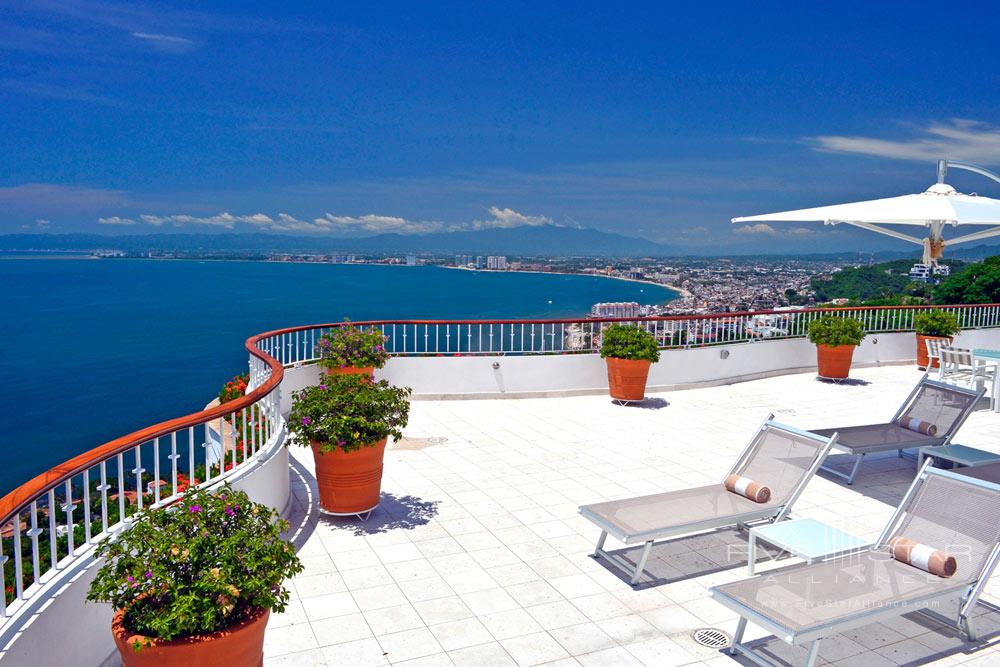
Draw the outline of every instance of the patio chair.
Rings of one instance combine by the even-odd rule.
[[[930,467],[928,462],[919,473],[877,541],[865,551],[816,563],[797,565],[767,572],[752,578],[711,588],[708,595],[740,616],[730,653],[743,655],[761,665],[771,664],[766,657],[742,641],[749,620],[789,644],[808,647],[804,665],[812,667],[817,661],[821,639],[919,610],[939,621],[955,626],[971,641],[977,639],[971,614],[1000,557],[1000,484]],[[955,556],[957,568],[951,577],[940,577],[892,558],[888,544],[897,535]],[[940,613],[935,607],[959,597],[958,612],[953,618]]]
[[[927,352],[928,360],[927,369],[929,370],[935,366],[935,360],[938,360],[938,368],[940,364],[940,358],[939,351],[942,343],[947,341],[948,339],[933,337],[925,338],[925,345]]]
[[[966,386],[972,386],[975,373],[975,368],[972,351],[968,349],[942,345],[939,349],[939,359],[938,380],[955,384],[962,384]]]
[[[785,517],[836,441],[836,435],[820,436],[774,422],[770,414],[730,470],[718,484],[581,506],[579,512],[602,530],[592,557],[601,557],[630,576],[631,585],[637,586],[655,541],[689,533],[694,533],[732,526],[742,527],[749,522],[768,520],[777,521]],[[723,481],[733,473],[767,486],[771,492],[770,500],[759,503],[726,489]],[[625,544],[644,544],[638,563],[633,567],[627,561],[603,550],[608,534]]]
[[[824,465],[821,470],[846,480],[848,485],[853,484],[864,457],[869,454],[896,450],[901,458],[904,450],[928,446],[936,446],[948,444],[984,394],[986,389],[977,390],[955,386],[931,379],[926,372],[889,422],[882,423],[822,429],[810,429],[815,434],[828,436],[834,433],[840,434],[834,449],[856,457],[849,474]],[[901,425],[900,421],[904,416],[933,424],[937,431],[932,435],[912,430]]]

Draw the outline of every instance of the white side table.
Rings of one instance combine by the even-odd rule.
[[[922,467],[925,458],[928,457],[948,461],[957,466],[972,467],[1000,462],[1000,454],[986,451],[962,445],[946,445],[942,446],[926,446],[918,449],[918,469]]]
[[[762,540],[811,563],[831,557],[862,550],[869,542],[811,518],[802,518],[754,527],[749,531],[749,556],[747,568],[748,576],[754,576],[757,553],[757,539]]]

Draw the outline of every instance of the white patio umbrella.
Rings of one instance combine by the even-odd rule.
[[[964,169],[987,176],[1000,182],[1000,176],[974,165],[942,160],[938,166],[938,182],[922,193],[851,203],[733,218],[732,223],[757,222],[822,222],[830,225],[845,224],[857,227],[923,246],[923,263],[936,264],[946,244],[950,246],[1000,235],[1000,200],[987,197],[959,193],[944,181],[949,166]],[[986,228],[944,241],[942,234],[944,227],[987,226]],[[927,237],[923,239],[885,226],[886,225],[918,226],[927,228]]]

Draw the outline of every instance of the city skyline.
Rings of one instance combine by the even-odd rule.
[[[627,12],[591,6],[570,16],[556,6],[469,11],[456,7],[353,9],[263,7],[253,18],[224,2],[193,9],[122,4],[25,2],[0,13],[0,126],[7,168],[0,180],[0,233],[135,233],[217,231],[262,231],[348,237],[389,232],[411,234],[549,226],[582,227],[649,239],[688,252],[812,251],[816,246],[895,251],[907,246],[858,232],[807,225],[729,225],[733,216],[921,191],[934,181],[934,159],[943,157],[1000,165],[995,52],[989,45],[992,7],[976,6],[977,22],[960,10],[942,16],[888,5],[831,10],[798,7],[770,13],[733,4],[690,8],[636,7]],[[955,174],[950,180],[961,190],[996,195],[994,186],[969,174]]]

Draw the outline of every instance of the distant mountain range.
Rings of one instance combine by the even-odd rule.
[[[597,230],[545,225],[533,227],[498,228],[473,231],[432,233],[415,235],[387,234],[353,238],[339,238],[252,233],[119,235],[111,236],[92,234],[26,234],[0,235],[0,251],[117,249],[130,252],[158,251],[162,252],[263,251],[268,252],[441,253],[530,255],[653,257],[675,255],[668,247],[651,241]]]
[[[422,253],[486,255],[501,254],[518,256],[641,257],[651,258],[692,256],[696,254],[645,239],[592,229],[544,225],[411,235],[381,234],[367,237],[339,238],[258,233],[175,233],[110,235],[90,234],[20,234],[0,235],[0,251],[10,252],[41,251],[89,251],[97,249],[115,249],[127,252],[230,253],[305,252],[375,254]],[[767,255],[771,259],[790,258],[838,261],[848,263],[905,259],[919,260],[919,248],[908,251],[882,251],[867,253],[846,251],[819,254],[787,253]],[[979,245],[946,250],[946,258],[976,260],[1000,254],[1000,245]],[[697,256],[746,257],[751,253],[731,254],[696,253]]]

